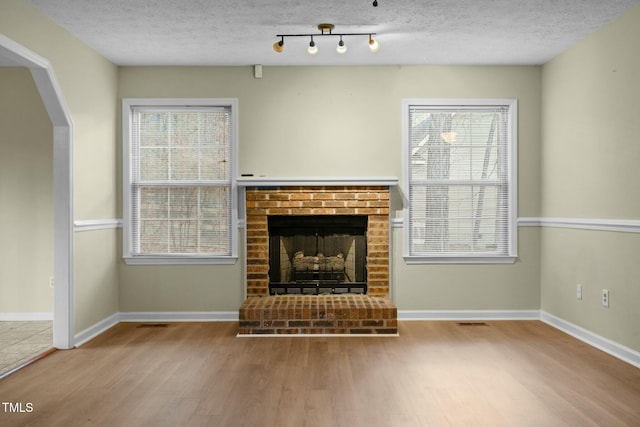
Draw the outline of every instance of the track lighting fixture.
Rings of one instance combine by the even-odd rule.
[[[372,38],[377,33],[333,33],[334,25],[327,23],[322,23],[317,25],[318,30],[320,30],[320,34],[279,34],[275,36],[280,38],[280,40],[274,43],[273,48],[275,52],[280,53],[284,51],[284,41],[285,37],[310,37],[310,42],[307,48],[307,53],[314,56],[319,50],[313,37],[332,36],[339,37],[340,39],[337,45],[336,50],[337,53],[342,54],[346,53],[347,47],[342,37],[351,36],[366,36],[369,40],[369,47],[372,52],[377,52],[380,47],[377,41]]]
[[[377,7],[378,5],[378,1],[376,0],[374,0],[372,4],[374,6],[372,7]]]

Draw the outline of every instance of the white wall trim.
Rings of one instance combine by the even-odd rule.
[[[0,321],[53,321],[53,312],[0,312]]]
[[[239,311],[217,311],[195,312],[120,312],[120,322],[204,322],[227,321],[239,321]]]
[[[523,217],[518,219],[518,226],[525,227],[542,227],[565,228],[589,230],[602,231],[627,232],[632,233],[640,233],[640,220],[604,219],[578,218],[537,217]]]
[[[204,322],[227,321],[239,321],[239,316],[237,311],[231,312],[222,311],[220,312],[122,312],[116,313],[102,320],[77,334],[75,337],[75,343],[76,347],[81,345],[96,337],[121,322]]]
[[[544,217],[519,217],[517,220],[517,227],[541,227],[568,228],[589,230],[640,233],[640,220],[601,219],[570,218]],[[404,227],[404,218],[396,218],[392,218],[392,228],[400,228]]]
[[[520,217],[517,219],[517,223],[518,227],[541,227],[542,225],[542,218],[538,217]]]
[[[439,320],[446,321],[469,320],[540,320],[540,310],[398,310],[398,320],[408,321],[417,320]]]
[[[119,313],[115,313],[99,322],[75,335],[75,346],[77,347],[87,342],[101,334],[112,327],[119,323]]]
[[[634,350],[615,342],[596,334],[581,327],[545,312],[541,310],[540,320],[547,324],[572,336],[619,359],[639,368],[640,368],[640,353]]]
[[[65,349],[73,347],[73,223],[73,125],[69,110],[51,64],[44,58],[0,33],[0,55],[14,65],[28,67],[53,126],[53,191],[54,195],[53,218],[53,267],[56,286],[53,293],[53,343],[56,348]]]
[[[404,218],[400,217],[393,217],[391,220],[391,227],[394,228],[403,228],[404,224]]]
[[[74,232],[80,232],[89,231],[105,229],[111,229],[122,228],[123,223],[122,219],[99,219],[97,220],[78,220],[74,221]]]
[[[269,177],[254,177],[242,176],[237,179],[238,186],[243,187],[270,187],[293,186],[387,186],[392,187],[398,185],[398,178],[393,176],[369,177]]]
[[[236,263],[239,257],[235,256],[184,256],[174,255],[162,256],[140,255],[138,256],[122,257],[126,264],[131,265],[231,265]]]

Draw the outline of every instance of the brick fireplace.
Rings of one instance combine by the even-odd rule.
[[[246,299],[239,311],[239,334],[397,334],[397,310],[389,298],[390,260],[390,250],[389,185],[395,185],[395,179],[370,180],[359,182],[330,182],[266,180],[257,178],[240,181],[240,185],[245,187],[246,227]],[[348,292],[339,293],[334,289],[323,288],[323,293],[306,294],[306,289],[300,289],[298,294],[275,295],[270,292],[270,250],[269,217],[278,217],[278,224],[286,223],[286,217],[292,217],[292,224],[301,217],[320,216],[324,218],[335,215],[337,219],[356,215],[366,221],[366,293],[353,293],[348,287]]]

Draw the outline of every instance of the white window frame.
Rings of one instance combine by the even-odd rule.
[[[517,164],[518,132],[517,127],[518,115],[517,110],[518,104],[516,99],[402,99],[403,163],[403,186],[406,193],[404,198],[403,217],[404,258],[407,264],[505,264],[514,263],[517,258],[517,206],[518,202],[517,191],[518,187],[517,176]],[[440,254],[436,255],[415,254],[411,252],[410,236],[411,230],[410,201],[411,181],[410,170],[411,148],[409,137],[409,114],[410,108],[417,106],[470,107],[479,106],[508,106],[508,122],[509,152],[506,159],[510,188],[508,199],[507,253],[503,255],[478,256],[473,254],[467,255],[453,254],[449,256]]]
[[[238,257],[238,215],[237,176],[238,164],[237,156],[238,146],[238,99],[198,98],[193,99],[177,98],[124,98],[122,102],[123,156],[123,259],[127,264],[138,265],[171,265],[194,264],[234,264]],[[131,221],[132,215],[131,187],[132,181],[131,148],[132,124],[132,108],[141,106],[148,107],[179,107],[190,106],[213,107],[230,107],[232,116],[231,125],[231,169],[230,173],[231,197],[231,218],[232,224],[230,232],[231,251],[230,255],[184,255],[178,254],[156,255],[141,255],[132,253],[133,244],[132,225]]]

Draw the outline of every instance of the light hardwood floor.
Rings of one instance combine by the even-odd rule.
[[[76,350],[60,351],[0,381],[0,402],[31,403],[32,412],[6,413],[0,405],[0,426],[61,426],[92,425],[105,426],[475,426],[640,426],[640,370],[537,321],[489,322],[485,325],[462,326],[456,322],[399,322],[399,337],[236,337],[237,323],[172,323],[165,327],[143,327],[130,323],[120,324]]]

